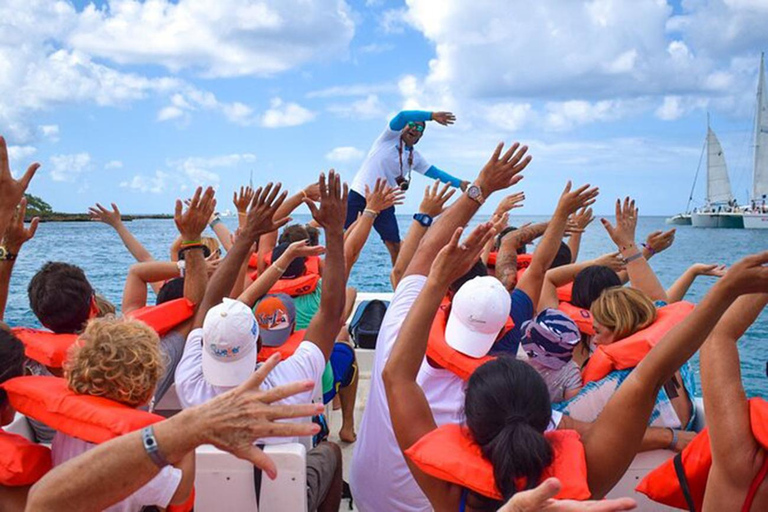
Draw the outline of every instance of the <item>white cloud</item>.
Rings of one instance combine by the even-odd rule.
[[[157,113],[157,120],[161,122],[165,121],[178,120],[184,125],[191,120],[191,113],[202,110],[221,112],[230,122],[244,126],[254,124],[253,112],[252,108],[240,102],[228,103],[221,102],[212,93],[189,86],[170,96],[170,105],[164,107]]]
[[[261,126],[268,128],[277,128],[298,126],[312,121],[315,117],[314,113],[296,103],[285,103],[281,98],[273,98],[270,103],[270,108],[265,112],[261,118]]]
[[[220,181],[220,176],[214,171],[215,169],[236,168],[256,161],[256,157],[254,154],[247,153],[243,154],[233,154],[210,157],[190,157],[185,159],[169,161],[168,166],[176,170],[195,186],[206,185],[210,184],[217,185]]]
[[[123,168],[123,162],[119,160],[111,160],[105,164],[104,169],[110,170],[113,169],[119,169]]]
[[[112,0],[105,9],[89,4],[77,18],[77,23],[67,39],[72,47],[121,64],[159,64],[174,72],[188,68],[207,77],[227,77],[249,75],[272,75],[308,62],[345,54],[355,31],[350,10],[344,0],[265,0],[261,1],[227,0],[157,0],[142,2],[135,0]]]
[[[358,119],[368,119],[382,117],[386,112],[384,106],[377,95],[371,94],[364,99],[358,100],[348,104],[336,104],[328,106],[328,111],[343,117],[350,117]]]
[[[41,134],[52,142],[58,142],[59,138],[59,126],[54,124],[55,125],[40,125],[38,128]]]
[[[92,165],[92,160],[90,154],[85,152],[74,154],[70,154],[54,155],[50,157],[51,167],[50,175],[53,181],[60,181],[73,182],[77,180],[82,173],[90,169]]]
[[[361,150],[357,148],[349,146],[335,147],[325,155],[325,158],[333,162],[350,162],[360,160],[365,156],[365,153]]]
[[[363,54],[379,54],[388,52],[394,50],[395,46],[392,44],[384,43],[386,44],[373,43],[366,45],[364,45],[358,48],[358,53]]]
[[[358,84],[335,86],[319,90],[309,92],[306,96],[308,98],[321,98],[359,96],[369,96],[373,94],[397,92],[398,88],[396,84],[392,83],[382,83],[380,84]]]
[[[7,147],[11,168],[12,174],[16,177],[26,170],[27,166],[31,163],[31,156],[37,152],[37,148],[31,145],[19,146],[13,146]]]
[[[151,176],[136,175],[130,180],[121,182],[120,187],[133,189],[144,193],[151,192],[149,193],[159,194],[165,191],[168,181],[171,176],[166,172],[160,171],[155,171],[155,175]]]
[[[530,103],[518,103],[508,102],[493,105],[487,108],[486,118],[488,121],[501,128],[508,131],[517,131],[524,127],[533,120],[535,114]]]

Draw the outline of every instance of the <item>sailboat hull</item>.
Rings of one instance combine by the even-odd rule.
[[[745,227],[742,213],[718,212],[712,212],[710,213],[693,213],[691,217],[693,227],[702,228],[717,228],[740,229]]]
[[[743,216],[744,228],[749,229],[768,229],[768,214],[761,214],[758,213],[754,214],[746,214]]]
[[[673,225],[691,225],[692,223],[691,215],[679,214],[672,217],[666,218],[666,224]]]

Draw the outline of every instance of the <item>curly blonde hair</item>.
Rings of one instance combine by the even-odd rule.
[[[594,320],[614,332],[614,341],[618,341],[631,335],[653,323],[656,318],[656,308],[650,298],[643,292],[633,288],[623,287],[614,287],[605,290],[591,305],[590,310]]]
[[[71,349],[64,367],[69,388],[77,393],[108,398],[133,407],[137,407],[146,404],[151,398],[165,365],[159,347],[159,337],[150,327],[140,321],[111,317],[92,319]]]

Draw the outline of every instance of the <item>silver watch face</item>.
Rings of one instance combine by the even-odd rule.
[[[481,197],[481,192],[480,188],[475,185],[471,185],[467,190],[468,196],[473,199],[477,199]]]

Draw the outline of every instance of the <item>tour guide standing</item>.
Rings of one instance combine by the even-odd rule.
[[[414,148],[423,135],[426,121],[435,121],[442,125],[452,125],[457,118],[450,112],[402,111],[391,120],[387,128],[374,143],[354,179],[349,194],[345,228],[350,226],[360,214],[376,215],[374,211],[366,212],[366,187],[373,191],[377,179],[385,179],[389,186],[398,186],[404,191],[409,188],[412,170],[464,190],[470,183],[456,178],[428,163]],[[380,211],[373,225],[389,250],[394,265],[400,246],[399,231],[395,215],[395,206]],[[420,212],[413,217],[425,226],[431,224],[432,219]]]

